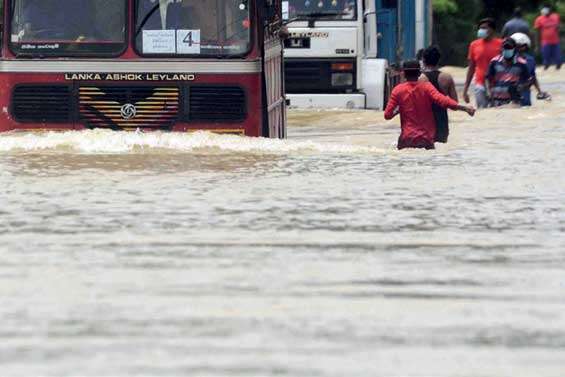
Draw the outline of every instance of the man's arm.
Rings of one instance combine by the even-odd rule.
[[[469,67],[468,67],[466,79],[464,88],[463,93],[463,97],[465,102],[469,104],[470,100],[468,93],[469,88],[472,80],[475,74],[476,67],[475,62],[471,59],[469,59]]]
[[[487,73],[485,77],[485,88],[487,99],[491,99],[491,90],[494,85],[495,69],[495,62],[491,61],[488,68]]]
[[[543,95],[544,96],[548,96],[548,94],[543,92],[542,91],[539,82],[537,78],[535,61],[534,60],[534,65],[532,70],[530,71],[531,77],[531,86],[532,84],[535,88],[539,96]]]
[[[458,103],[449,97],[440,93],[437,89],[430,84],[425,85],[426,90],[434,103],[439,106],[443,108],[447,108],[454,109],[457,107]]]
[[[430,84],[426,85],[426,89],[432,100],[435,104],[441,107],[450,109],[458,111],[463,111],[467,112],[470,116],[474,116],[475,112],[474,107],[461,105],[457,102],[451,98],[442,94],[438,91]]]
[[[520,90],[528,89],[528,91],[535,77],[531,75],[528,67],[527,64],[521,64],[521,66],[522,70],[519,85]]]
[[[385,120],[389,120],[395,117],[398,113],[398,104],[397,93],[394,89],[390,97],[386,108],[384,114]]]
[[[491,90],[493,86],[493,85],[490,79],[485,79],[485,95],[488,102],[490,105],[491,99]]]
[[[439,83],[441,88],[444,93],[447,93],[448,96],[457,102],[458,102],[458,95],[455,87],[455,83],[453,78],[450,74],[446,73],[441,73],[438,79],[439,79]]]

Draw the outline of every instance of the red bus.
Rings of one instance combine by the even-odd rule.
[[[282,25],[281,0],[0,0],[2,9],[0,75],[0,132],[16,130],[76,130],[98,128],[118,130],[166,130],[184,132],[199,130],[255,136],[284,138],[286,133],[286,105],[284,95],[281,31]]]

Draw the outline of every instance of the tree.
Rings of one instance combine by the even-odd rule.
[[[510,19],[515,9],[518,7],[522,9],[524,15],[538,13],[543,4],[549,1],[539,0],[508,0],[504,1],[494,0],[483,0],[483,7],[482,16],[494,18],[499,26],[502,27],[507,20]]]
[[[435,44],[439,45],[442,51],[443,59],[442,64],[460,65],[465,63],[468,44],[472,39],[476,32],[476,22],[483,8],[481,0],[433,0],[434,22],[433,38]]]

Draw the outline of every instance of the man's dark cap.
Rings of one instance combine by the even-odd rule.
[[[405,61],[402,66],[402,69],[405,71],[421,71],[420,64],[417,60],[408,60],[410,61]]]

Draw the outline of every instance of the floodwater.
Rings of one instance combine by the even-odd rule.
[[[540,75],[553,100],[528,109],[485,110],[473,119],[454,113],[450,143],[433,151],[395,151],[399,120],[384,122],[381,113],[366,111],[292,111],[288,140],[263,140],[198,133],[193,135],[120,133],[103,131],[45,134],[12,134],[0,136],[0,375],[5,376],[114,376],[118,375],[185,376],[564,376],[565,367],[565,74]]]

